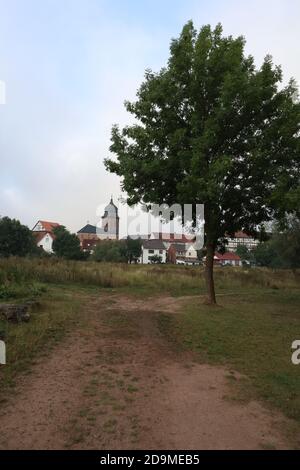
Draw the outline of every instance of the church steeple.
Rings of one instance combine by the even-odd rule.
[[[104,210],[104,214],[102,217],[102,229],[104,230],[106,239],[119,239],[119,222],[118,207],[114,204],[113,199],[113,195],[111,195],[110,203],[106,206]]]

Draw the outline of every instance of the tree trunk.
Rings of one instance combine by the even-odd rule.
[[[207,243],[206,249],[207,249],[206,257],[205,274],[206,283],[208,296],[208,302],[211,306],[216,304],[216,299],[214,283],[213,271],[214,261],[214,257],[215,247],[213,243]]]

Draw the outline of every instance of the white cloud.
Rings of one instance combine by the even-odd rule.
[[[300,64],[298,58],[298,51],[300,39],[299,19],[300,17],[300,4],[299,0],[253,0],[250,2],[236,0],[216,1],[214,10],[207,18],[204,14],[195,1],[193,12],[195,23],[198,27],[207,22],[213,25],[221,21],[225,34],[231,34],[234,36],[244,35],[246,39],[246,52],[253,55],[257,65],[260,65],[267,54],[272,54],[275,64],[282,65],[284,74],[285,82],[293,76],[300,84]]]

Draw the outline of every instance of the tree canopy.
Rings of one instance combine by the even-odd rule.
[[[293,269],[300,268],[300,220],[296,218],[291,218],[288,223],[288,227],[282,232],[279,227],[275,227],[273,235],[269,241],[259,244],[253,253],[255,263],[260,266],[264,266],[274,268],[288,268]]]
[[[106,240],[100,241],[98,245],[95,248],[92,257],[95,261],[118,262],[127,262],[131,263],[136,261],[141,255],[141,239],[134,240],[129,237],[125,240]]]
[[[127,262],[126,253],[126,249],[125,244],[119,241],[115,240],[104,240],[99,242],[99,244],[95,247],[93,252],[92,259],[99,262]]]
[[[271,56],[267,56],[259,69],[255,66],[253,57],[244,54],[245,41],[243,37],[223,37],[221,24],[213,30],[209,25],[203,26],[198,33],[191,21],[184,26],[180,37],[171,41],[170,57],[166,66],[157,73],[147,70],[135,102],[126,102],[126,110],[135,117],[136,122],[121,129],[116,125],[112,128],[112,143],[110,150],[118,158],[106,160],[106,169],[122,177],[122,189],[128,193],[128,203],[189,204],[205,204],[206,277],[210,302],[215,303],[213,276],[213,256],[218,240],[226,234],[233,235],[235,231],[243,230],[250,234],[256,234],[260,224],[294,209],[299,201],[299,145],[300,111],[295,81],[291,80],[287,86],[282,87],[282,72],[280,67],[273,65]]]
[[[36,244],[32,233],[30,229],[26,226],[21,224],[18,220],[7,217],[2,217],[4,218],[0,218],[0,257],[17,256],[24,256],[37,252]]]
[[[63,226],[59,226],[55,228],[54,227],[53,231],[55,238],[53,242],[53,250],[56,256],[71,260],[81,260],[86,258],[86,254],[82,252],[80,246],[80,242],[76,234],[72,234]]]
[[[127,261],[131,264],[132,262],[136,262],[137,259],[141,256],[142,252],[142,244],[141,239],[133,239],[128,236],[125,243],[125,250]]]

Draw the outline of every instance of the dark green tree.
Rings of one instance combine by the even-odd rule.
[[[272,267],[270,268],[280,267],[280,264],[278,256],[278,252],[275,247],[274,245],[274,241],[273,240],[269,240],[269,241],[261,243],[257,246],[253,252],[254,259],[257,266]]]
[[[133,239],[128,236],[125,243],[126,257],[129,263],[136,262],[139,257],[141,256],[142,250],[142,244],[141,239]]]
[[[131,263],[136,261],[141,255],[141,239],[134,240],[129,237],[125,240],[106,240],[102,241],[95,247],[92,259],[99,262],[103,261],[108,262],[127,262]]]
[[[53,250],[56,256],[66,259],[71,260],[81,260],[86,259],[86,254],[81,250],[80,246],[80,242],[76,234],[72,234],[63,226],[59,226],[54,228],[53,232],[55,236],[55,240],[53,242]]]
[[[112,262],[119,263],[127,261],[126,250],[126,246],[124,241],[109,240],[102,240],[95,248],[92,257],[93,261],[104,262]]]
[[[255,260],[258,265],[274,268],[286,268],[293,269],[300,268],[300,220],[296,218],[289,218],[287,227],[283,230],[280,230],[280,224],[274,226],[272,238],[268,241],[259,245],[253,253]]]
[[[18,220],[7,217],[2,217],[4,218],[0,218],[0,257],[17,256],[25,256],[29,254],[34,254],[37,250],[36,244],[32,233],[28,227],[21,224]]]
[[[247,246],[243,245],[239,245],[236,250],[236,254],[241,257],[242,262],[247,262],[249,263],[254,262],[254,259],[252,251],[247,248]]]
[[[286,231],[278,234],[275,238],[274,243],[279,255],[281,262],[281,266],[284,268],[289,268],[293,269],[300,268],[300,219],[296,218],[293,218],[289,221],[289,225]]]
[[[267,56],[259,69],[255,67],[253,57],[244,55],[245,41],[243,37],[223,37],[221,24],[213,30],[209,25],[202,27],[198,33],[191,21],[185,25],[179,38],[172,40],[168,65],[157,73],[147,70],[144,81],[138,91],[136,103],[126,102],[126,110],[133,115],[137,122],[120,130],[118,126],[113,126],[111,151],[118,159],[106,159],[106,169],[122,177],[122,189],[128,193],[128,203],[188,204],[205,203],[205,244],[207,256],[205,270],[209,303],[216,303],[213,275],[213,256],[218,242],[225,234],[232,235],[239,230],[255,235],[261,223],[268,221],[286,211],[293,210],[299,195],[299,145],[300,109],[295,81],[291,80],[286,87],[282,87],[282,72],[280,67],[273,65],[271,57]]]

